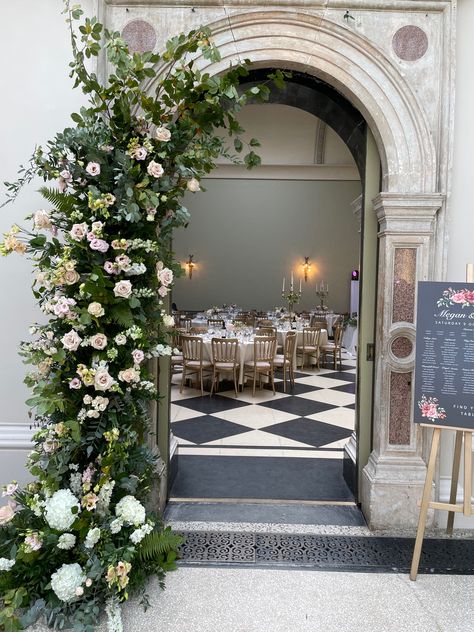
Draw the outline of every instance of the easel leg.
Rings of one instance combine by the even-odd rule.
[[[472,495],[472,431],[467,431],[463,433],[464,435],[464,507],[463,514],[469,517],[472,513],[471,497]]]
[[[461,452],[463,433],[462,431],[456,431],[455,443],[452,474],[450,496],[450,504],[455,504],[457,496],[457,489],[459,477],[460,463]],[[447,533],[451,535],[453,532],[455,512],[453,511],[448,511],[447,529]]]
[[[426,524],[427,515],[431,494],[437,454],[438,450],[441,431],[441,428],[434,428],[431,447],[421,505],[417,533],[411,567],[410,576],[411,581],[415,581],[417,577],[420,558]]]

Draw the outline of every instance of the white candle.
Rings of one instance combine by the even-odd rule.
[[[293,272],[292,274],[291,272],[291,284],[290,291],[293,292],[294,284]]]
[[[326,281],[326,292],[328,292],[328,284]]]
[[[324,281],[321,281],[320,287],[320,291],[324,291]]]
[[[300,284],[299,291],[301,295],[302,289],[302,281],[300,277]]]
[[[284,293],[285,289],[285,278],[283,278],[282,293]]]
[[[466,280],[469,284],[474,282],[474,263],[470,263],[466,265]]]

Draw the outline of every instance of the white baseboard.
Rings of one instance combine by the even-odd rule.
[[[31,427],[30,423],[0,423],[0,450],[31,450],[33,445],[31,438],[35,433],[35,429]]]

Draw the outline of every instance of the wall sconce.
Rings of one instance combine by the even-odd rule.
[[[304,262],[303,266],[304,274],[304,279],[306,283],[308,279],[308,275],[311,268],[311,264],[309,260],[309,257],[304,257]]]
[[[189,279],[192,279],[193,270],[196,264],[195,265],[194,259],[194,255],[190,254],[187,261],[186,260],[185,266],[186,266]]]

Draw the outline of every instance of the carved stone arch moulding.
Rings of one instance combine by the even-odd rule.
[[[297,70],[319,77],[336,88],[363,114],[375,137],[382,162],[383,190],[402,193],[428,193],[436,191],[437,177],[436,153],[424,112],[415,95],[393,62],[376,46],[366,38],[329,20],[302,13],[279,11],[260,11],[240,14],[210,24],[215,41],[223,57],[219,63],[211,63],[203,58],[198,58],[199,66],[212,74],[217,74],[239,60],[250,59],[255,67],[275,66]],[[151,82],[149,91],[154,87]]]

